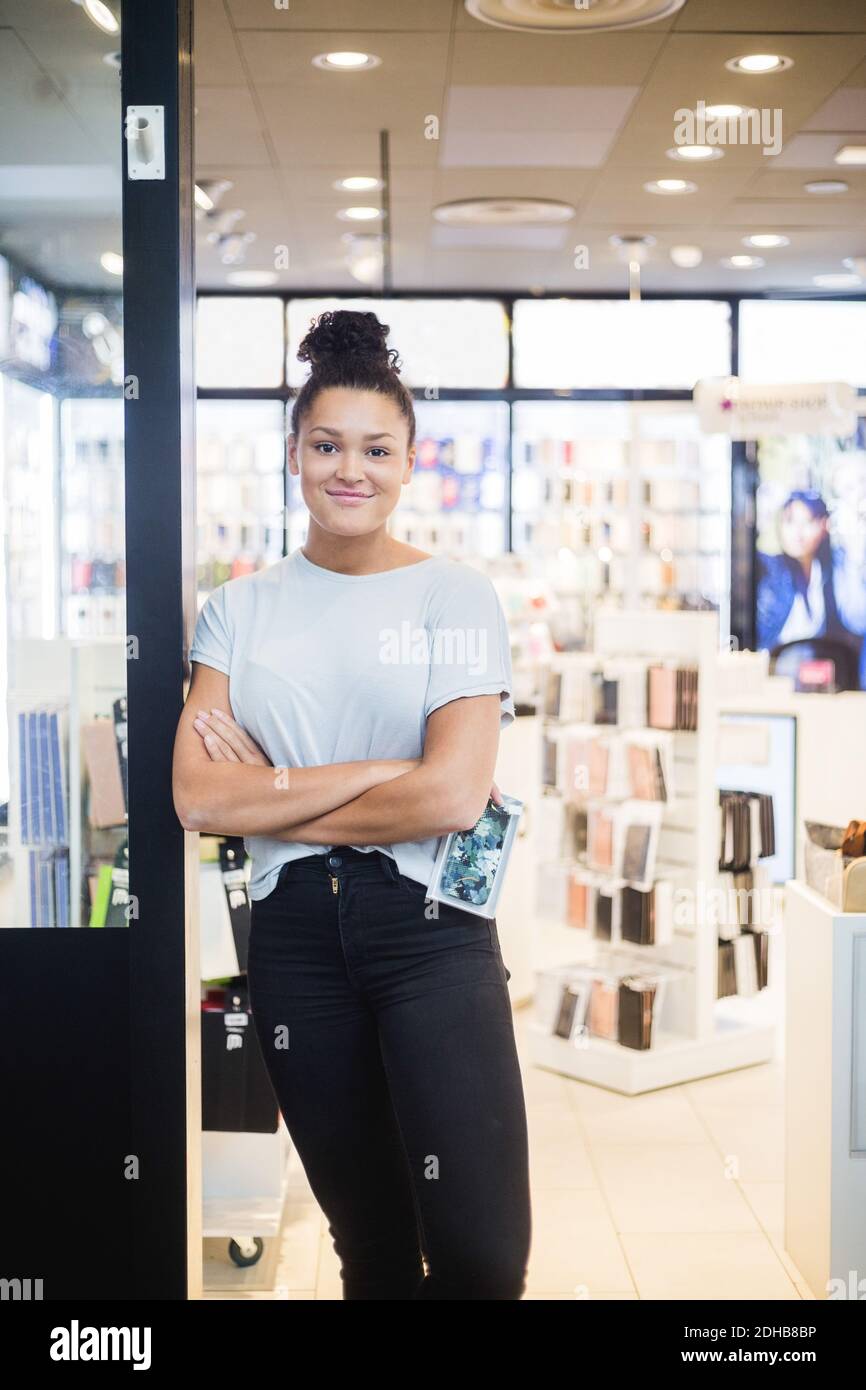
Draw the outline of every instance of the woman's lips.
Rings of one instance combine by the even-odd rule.
[[[357,505],[367,500],[370,500],[373,494],[366,494],[344,491],[332,491],[326,490],[327,495],[339,503],[346,505]]]

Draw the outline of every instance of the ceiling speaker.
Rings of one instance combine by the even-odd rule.
[[[436,221],[452,225],[523,225],[545,223],[558,223],[570,220],[576,214],[573,205],[555,200],[520,197],[465,199],[439,205],[433,209]]]
[[[467,11],[478,20],[496,27],[530,33],[562,33],[613,30],[646,25],[669,16],[682,8],[686,0],[464,0]]]

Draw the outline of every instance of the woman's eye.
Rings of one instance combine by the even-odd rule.
[[[382,457],[387,456],[388,452],[387,450],[379,446],[375,446],[368,452],[377,457]]]
[[[326,450],[330,451],[335,449],[334,444],[328,441],[323,441],[314,446],[319,452]]]

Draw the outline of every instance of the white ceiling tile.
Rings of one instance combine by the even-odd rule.
[[[788,141],[780,154],[773,159],[774,166],[784,169],[818,170],[822,172],[832,170],[837,178],[845,179],[845,167],[835,164],[834,155],[844,144],[863,143],[857,132],[827,134],[811,133],[798,134]]]
[[[552,251],[561,249],[565,244],[568,234],[564,227],[453,227],[437,224],[432,229],[431,244],[438,249],[481,248],[516,250]]]
[[[495,132],[453,131],[448,127],[441,143],[440,165],[444,168],[470,167],[527,168],[597,168],[603,163],[615,136],[613,131],[577,131],[569,133],[542,131],[512,131],[505,135]]]
[[[554,132],[589,131],[610,131],[618,127],[626,116],[640,89],[635,86],[556,86],[473,85],[451,87],[446,107],[446,123],[449,128],[507,133],[533,130]]]
[[[842,130],[866,132],[866,87],[843,87],[838,90],[803,124],[802,131],[837,131]]]

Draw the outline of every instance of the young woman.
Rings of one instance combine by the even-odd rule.
[[[312,372],[294,401],[288,461],[310,514],[306,544],[264,571],[230,581],[211,593],[199,616],[191,653],[193,675],[175,746],[174,795],[178,816],[186,829],[243,836],[252,859],[248,980],[253,1018],[281,1110],[341,1259],[344,1299],[519,1300],[523,1291],[530,1236],[526,1119],[505,970],[494,920],[425,898],[439,836],[475,825],[492,793],[499,731],[514,720],[508,628],[491,580],[466,564],[428,554],[390,538],[386,524],[411,476],[415,457],[413,405],[382,324],[373,314],[342,311],[321,315],[298,351]]]

